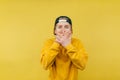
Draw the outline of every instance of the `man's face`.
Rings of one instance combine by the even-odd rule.
[[[66,33],[70,33],[71,34],[72,33],[71,26],[68,22],[60,22],[56,24],[55,33],[57,35],[61,34],[59,35],[65,35]]]

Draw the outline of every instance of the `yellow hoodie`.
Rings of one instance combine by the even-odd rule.
[[[40,59],[42,66],[43,64],[44,69],[49,69],[50,73],[49,76],[49,80],[77,80],[78,76],[78,69],[83,70],[85,67],[88,57],[86,52],[85,49],[84,49],[82,44],[79,39],[73,38],[72,39],[71,44],[70,44],[65,47],[61,46],[59,43],[55,42],[55,39],[54,38],[52,39],[47,40],[43,47],[42,51],[41,52],[41,61]]]

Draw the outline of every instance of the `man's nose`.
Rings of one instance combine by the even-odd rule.
[[[62,31],[65,32],[65,28],[63,26]]]

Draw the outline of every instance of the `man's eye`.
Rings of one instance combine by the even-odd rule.
[[[59,29],[63,27],[62,26],[58,26]]]
[[[69,26],[65,26],[66,29],[69,29]]]

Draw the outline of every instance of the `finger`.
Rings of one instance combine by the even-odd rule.
[[[63,35],[64,34],[59,33],[57,34],[61,39]]]
[[[70,30],[69,32],[65,32],[66,37],[69,37],[71,34]]]

